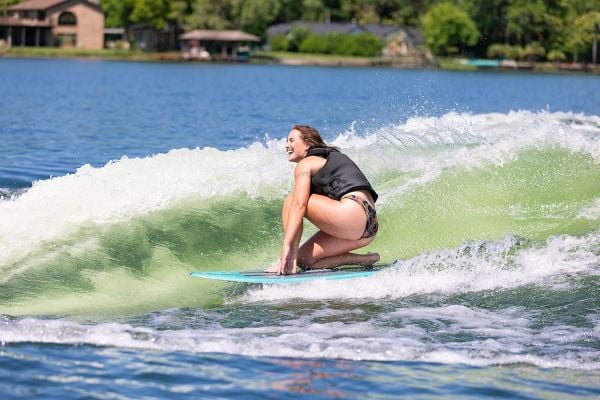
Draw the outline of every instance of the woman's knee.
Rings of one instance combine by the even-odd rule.
[[[314,246],[310,246],[308,242],[300,246],[298,250],[297,257],[297,262],[302,266],[309,266],[317,262],[320,258],[315,252]]]
[[[314,264],[318,261],[319,261],[319,258],[315,257],[311,254],[301,254],[299,253],[297,258],[297,262],[301,267],[305,267],[310,266]]]

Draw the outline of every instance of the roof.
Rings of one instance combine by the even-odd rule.
[[[388,25],[374,24],[366,24],[362,26],[366,31],[380,38],[384,38],[401,30],[399,26]]]
[[[418,28],[414,27],[406,27],[402,29],[406,33],[407,37],[407,41],[410,43],[414,46],[419,46],[425,43],[425,41],[420,30]]]
[[[17,4],[13,6],[9,7],[9,10],[44,10],[54,6],[66,0],[29,0]]]
[[[192,30],[194,31],[186,32],[178,37],[182,40],[201,40],[224,41],[243,41],[258,42],[262,40],[259,37],[242,31],[232,30]]]
[[[282,23],[270,26],[268,29],[268,34],[272,36],[277,35],[287,35],[293,28],[297,26],[306,28],[316,35],[323,35],[331,33],[342,33],[346,34],[365,33],[370,33],[380,38],[384,38],[403,29],[402,27],[390,25],[372,24],[366,24],[364,25],[352,23],[340,23],[338,22],[324,23],[304,21],[295,21],[297,22],[286,23]]]
[[[32,20],[28,19],[21,19],[13,17],[0,17],[0,26],[12,26],[35,27],[50,27],[49,22],[45,21]]]
[[[367,24],[339,23],[335,22],[329,23],[324,23],[301,21],[287,23],[282,23],[270,26],[268,29],[268,36],[287,35],[295,27],[303,27],[309,30],[316,35],[324,35],[330,33],[337,33],[354,34],[367,32],[386,40],[391,36],[401,34],[409,45],[413,47],[417,47],[423,44],[424,40],[420,30],[416,27],[375,24]]]
[[[46,10],[53,7],[70,0],[28,0],[9,7],[9,10],[14,11],[27,11]],[[83,0],[79,0],[84,3],[95,8],[100,9],[99,5],[95,1]]]
[[[359,25],[351,23],[324,23],[305,21],[298,21],[290,23],[282,23],[270,26],[268,29],[268,35],[286,35],[295,27],[303,27],[318,35],[322,35],[330,33],[357,33],[364,32],[364,29]]]

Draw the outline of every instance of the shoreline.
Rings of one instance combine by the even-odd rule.
[[[394,59],[327,55],[321,54],[262,52],[255,52],[250,60],[245,62],[240,62],[236,64],[303,66],[344,67],[378,67],[404,69],[419,69],[472,72],[513,72],[567,74],[600,75],[600,64],[596,66],[564,63],[556,64],[549,62],[520,63],[515,67],[495,67],[467,65],[458,58],[439,58],[432,61],[425,61],[416,57],[409,57]],[[15,47],[16,48],[0,49],[0,58],[19,58],[26,59],[41,58],[106,60],[115,61],[156,62],[173,62],[187,64],[235,64],[237,62],[214,61],[196,61],[184,60],[179,51],[163,52],[144,52],[140,51],[104,49],[100,50],[84,50],[80,49]]]

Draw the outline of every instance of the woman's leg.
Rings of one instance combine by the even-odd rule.
[[[363,247],[372,242],[374,238],[352,240],[340,239],[330,235],[320,230],[308,240],[300,247],[298,257],[298,263],[304,267],[310,269],[316,269],[333,268],[342,265],[360,265],[369,266],[379,261],[379,254],[375,253],[361,254],[350,253],[350,251]]]
[[[363,255],[351,253],[351,251],[364,247],[371,243],[375,238],[362,238],[367,218],[364,209],[354,201],[349,199],[338,201],[319,195],[311,195],[309,199],[306,216],[320,230],[301,246],[298,253],[298,263],[310,269],[332,268],[341,265],[371,265],[379,260],[379,254],[373,253]]]
[[[309,198],[305,217],[320,230],[336,238],[350,240],[359,240],[364,232],[367,217],[363,208],[354,201],[350,199],[344,199],[337,201],[325,196],[313,194]],[[354,248],[362,247],[365,245],[356,247]]]
[[[311,221],[320,230],[302,245],[298,247],[302,233],[302,228],[294,239],[294,248],[298,248],[297,253],[292,255],[294,261],[294,269],[292,273],[296,273],[297,262],[310,269],[332,268],[341,265],[371,265],[379,260],[379,254],[373,253],[361,255],[350,252],[363,247],[374,241],[374,237],[365,239],[361,238],[366,222],[366,216],[364,210],[354,201],[349,199],[337,201],[324,196],[314,194],[310,196],[305,217]],[[285,230],[291,202],[291,196],[287,196],[282,207],[282,224]],[[277,272],[279,265],[278,260],[265,271],[270,272]]]

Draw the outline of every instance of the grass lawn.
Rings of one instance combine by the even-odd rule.
[[[12,47],[10,48],[0,48],[0,56],[29,57],[84,58],[121,59],[156,61],[161,60],[176,60],[181,59],[181,54],[178,52],[158,53],[154,52],[144,52],[133,50],[111,49],[103,49],[95,50],[71,48],[45,47]]]

